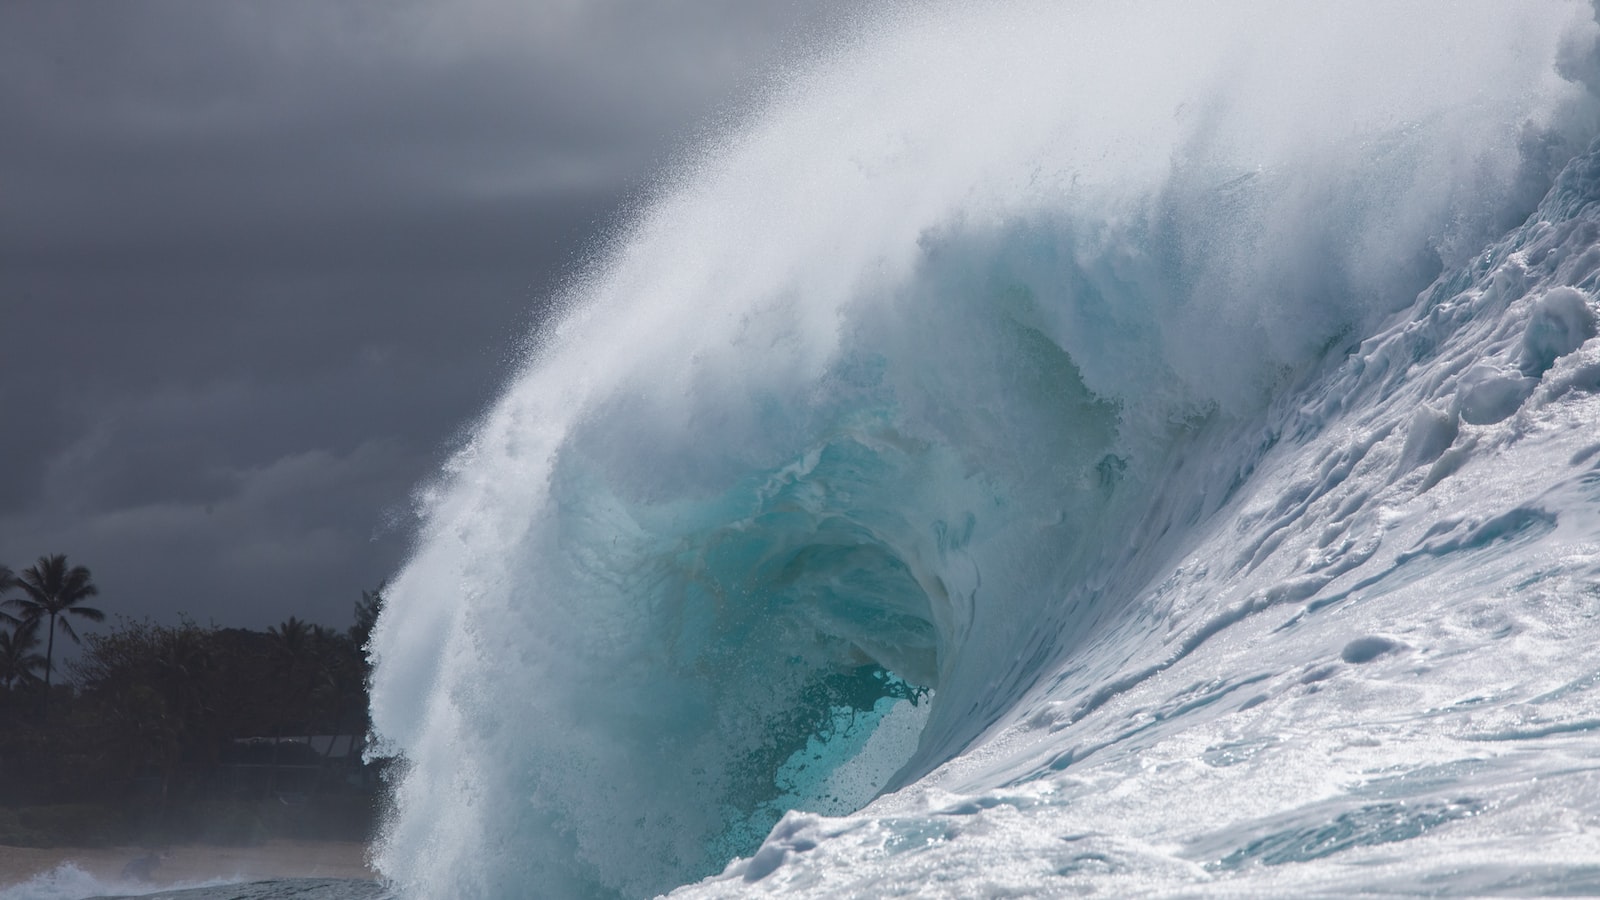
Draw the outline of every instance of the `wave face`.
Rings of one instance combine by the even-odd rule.
[[[1597,412],[1592,284],[1600,258],[1585,204],[1595,185],[1569,170],[1527,225],[1519,225],[1596,130],[1593,10],[1571,2],[1351,4],[1316,10],[1266,2],[1144,11],[1113,3],[918,6],[869,23],[679,171],[575,286],[523,369],[423,501],[423,528],[375,634],[374,723],[407,764],[378,865],[410,897],[640,896],[723,872],[695,889],[715,897],[751,888],[865,896],[908,881],[963,896],[1109,885],[1289,884],[1285,874],[1514,816],[1493,789],[1532,771],[1519,743],[1592,729],[1596,692],[1572,658],[1530,677],[1575,634],[1594,635],[1595,495],[1578,440]],[[1558,705],[1529,687],[1571,676]],[[1581,696],[1590,720],[1555,711]]]

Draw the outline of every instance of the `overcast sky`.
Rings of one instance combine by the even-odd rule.
[[[844,0],[551,0],[414,3],[7,0],[0,4],[0,539],[0,562],[19,570],[49,552],[92,567],[107,613],[265,628],[291,615],[343,628],[354,600],[397,568],[410,540],[412,489],[433,472],[471,419],[492,400],[550,291],[671,157],[748,100],[765,76],[837,27]]]

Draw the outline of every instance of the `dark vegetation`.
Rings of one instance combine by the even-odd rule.
[[[382,763],[364,763],[369,665],[363,649],[382,604],[381,591],[363,591],[349,628],[336,630],[290,618],[264,632],[182,621],[172,624],[122,618],[89,632],[84,623],[105,623],[106,615],[88,602],[99,594],[89,570],[59,555],[46,557],[18,574],[0,565],[0,784],[0,845],[43,846],[204,841],[251,844],[272,837],[367,839],[377,823]],[[56,637],[80,645],[79,657],[63,665]]]

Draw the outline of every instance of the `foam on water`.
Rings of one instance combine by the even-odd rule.
[[[1435,602],[1404,587],[1475,549],[1579,538],[1550,502],[1445,515],[1401,509],[1461,492],[1476,461],[1531,401],[1561,410],[1588,375],[1563,373],[1593,334],[1591,286],[1526,253],[1542,238],[1517,230],[1502,252],[1478,253],[1526,215],[1595,129],[1592,10],[1553,2],[1353,4],[1313,9],[1258,2],[1146,10],[1113,3],[920,6],[887,15],[774,94],[767,107],[684,167],[569,293],[564,312],[442,479],[425,493],[420,538],[375,633],[374,723],[407,764],[379,867],[411,896],[638,895],[673,888],[750,855],[703,889],[868,892],[946,871],[956,896],[1023,884],[1071,848],[1060,878],[1120,873],[1190,882],[1416,839],[1492,809],[1482,798],[1338,800],[1309,764],[1287,767],[1310,782],[1278,789],[1250,760],[1283,760],[1323,703],[1256,702],[1279,730],[1193,747],[1188,716],[1292,678],[1310,688],[1333,679],[1318,626],[1260,626],[1274,609],[1330,618],[1357,593],[1421,611]],[[1117,828],[1109,798],[1158,785],[1139,774],[1166,761],[1200,772],[1249,772],[1261,791],[1198,777],[1188,796],[1226,846],[1190,852],[1159,845],[1155,799]],[[1378,672],[1417,652],[1418,638],[1375,626],[1332,649],[1343,665]],[[1567,185],[1540,212],[1574,222],[1586,187]],[[1324,783],[1328,809],[1272,823]],[[1405,705],[1365,708],[1370,729]],[[1262,834],[1241,844],[1231,826],[1249,819]]]
[[[104,882],[71,863],[65,863],[51,870],[40,873],[27,881],[0,889],[0,900],[78,900],[85,897],[117,894],[138,888],[120,881]]]
[[[234,878],[198,879],[156,887],[146,880],[122,878],[99,878],[70,861],[20,883],[0,888],[0,900],[132,900],[139,897],[148,900],[302,900],[392,900],[394,895],[385,887],[374,881],[354,879],[292,878],[247,881]]]
[[[126,878],[102,879],[69,861],[20,883],[0,888],[0,900],[80,900],[84,898],[147,896],[153,889],[149,882]],[[227,884],[221,879],[195,881],[171,886],[169,892],[190,890],[203,892]]]

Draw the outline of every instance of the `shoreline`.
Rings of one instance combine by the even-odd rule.
[[[169,845],[162,848],[167,855],[146,879],[135,882],[152,890],[202,882],[241,881],[299,877],[374,879],[378,877],[368,863],[370,845],[364,842],[277,839],[253,846],[224,846],[194,843]],[[152,848],[140,846],[35,848],[0,845],[0,892],[4,892],[68,864],[104,883],[125,883],[121,873],[130,861],[153,852]]]

